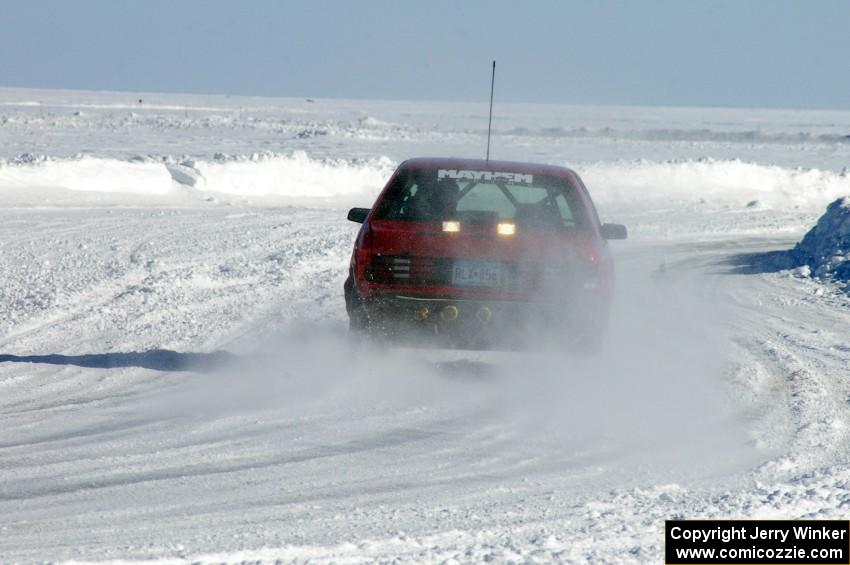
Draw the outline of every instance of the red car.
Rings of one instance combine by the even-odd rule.
[[[626,228],[618,224],[601,224],[583,181],[571,169],[527,163],[436,158],[405,160],[394,173],[371,209],[359,208],[350,209],[347,219],[363,224],[357,236],[344,291],[351,332],[391,338],[413,336],[416,342],[433,341],[442,346],[465,348],[520,348],[541,337],[564,336],[575,344],[594,347],[602,341],[614,285],[614,274],[607,239],[626,239]]]

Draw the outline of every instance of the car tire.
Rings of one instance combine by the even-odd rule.
[[[354,306],[349,314],[349,332],[355,334],[361,335],[369,333],[370,325],[365,309],[361,306]]]
[[[599,354],[603,349],[607,332],[607,323],[597,319],[593,321],[585,324],[577,333],[574,348],[578,352],[591,356]]]
[[[358,294],[355,288],[348,289],[347,300],[347,307],[349,318],[349,334],[352,339],[356,341],[372,340],[379,336],[378,329],[370,318],[366,307],[363,301]]]

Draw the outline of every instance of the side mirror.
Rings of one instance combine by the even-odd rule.
[[[625,226],[621,224],[606,223],[601,225],[601,236],[607,240],[623,240],[627,239],[627,230]]]
[[[347,218],[350,221],[362,224],[366,219],[371,209],[365,208],[353,208],[349,210]]]

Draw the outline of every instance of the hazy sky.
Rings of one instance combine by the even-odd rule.
[[[850,108],[850,1],[608,1],[567,2],[556,0],[533,2],[453,1],[203,1],[197,0],[79,1],[0,0],[0,86],[327,97],[453,100],[479,101],[488,97],[490,60],[497,59],[497,100],[504,101],[623,104]]]

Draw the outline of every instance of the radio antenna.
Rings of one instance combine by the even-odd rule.
[[[487,139],[486,161],[489,161],[490,150],[491,128],[492,124],[493,104],[494,85],[495,75],[496,61],[493,59],[492,66],[491,82],[490,103]]]

